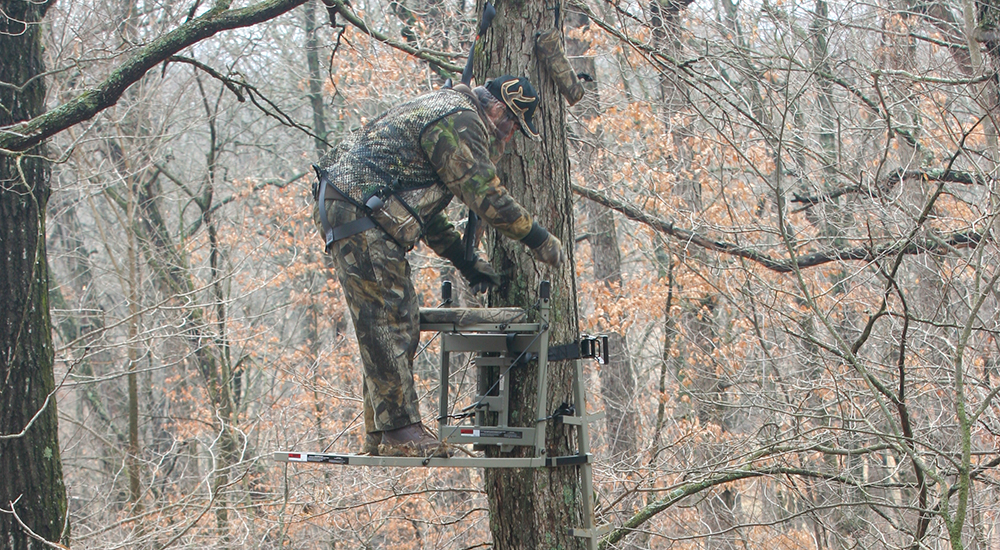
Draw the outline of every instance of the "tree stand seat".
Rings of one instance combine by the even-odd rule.
[[[527,312],[520,308],[506,307],[504,308],[421,308],[419,312],[419,319],[422,331],[441,331],[440,326],[449,325],[456,329],[481,324],[510,324],[516,321],[522,321],[526,318]]]

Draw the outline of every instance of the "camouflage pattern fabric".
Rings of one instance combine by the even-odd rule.
[[[369,230],[336,242],[331,249],[336,271],[354,322],[364,370],[364,394],[366,430],[370,432],[397,429],[420,421],[419,407],[413,381],[412,366],[419,339],[419,309],[405,250],[379,230]],[[342,201],[328,201],[327,214],[333,225],[348,223],[362,215],[354,206]]]
[[[433,169],[428,163],[419,145],[421,132],[430,124],[452,113],[462,110],[475,112],[477,108],[474,98],[454,90],[438,90],[398,105],[363,126],[317,163],[328,173],[331,182],[345,195],[362,205],[376,191],[388,188],[397,191],[429,187],[438,183]]]
[[[499,183],[494,163],[504,148],[495,138],[474,94],[467,89],[431,93],[437,104],[453,105],[451,101],[441,102],[440,93],[459,94],[467,105],[428,123],[419,133],[418,156],[409,151],[404,156],[423,166],[409,166],[409,173],[434,175],[434,185],[415,187],[407,178],[395,181],[397,199],[372,218],[381,226],[333,243],[330,252],[354,322],[364,369],[365,425],[369,433],[396,429],[421,421],[411,368],[419,339],[419,311],[406,254],[420,237],[440,256],[463,238],[442,212],[456,195],[485,221],[509,238],[520,240],[532,230],[532,218]],[[330,174],[358,173],[341,164],[355,162],[353,155],[344,154],[346,146],[364,150],[371,145],[355,142],[371,131],[367,128],[350,139],[353,145],[338,147],[318,163]],[[330,224],[336,227],[365,215],[364,211],[344,201],[328,200],[325,206]],[[426,118],[426,112],[410,102],[405,111]],[[405,202],[424,222],[419,225],[401,203]],[[351,184],[362,189],[377,185],[362,181]],[[401,120],[392,112],[378,121]],[[316,205],[313,219],[323,235]]]
[[[378,165],[393,177],[392,188],[395,192],[372,218],[403,248],[411,249],[421,237],[439,255],[460,235],[442,213],[454,196],[458,197],[487,223],[512,239],[523,238],[531,228],[532,218],[507,192],[496,176],[494,163],[503,152],[503,145],[496,140],[487,125],[491,126],[473,92],[458,84],[454,90],[440,90],[399,106],[366,126],[328,154],[318,163],[329,175],[333,184],[343,192],[351,194],[359,189],[371,191],[382,186],[367,157],[383,159],[389,146],[396,145],[406,152],[398,153],[407,163],[379,160]],[[421,101],[431,102],[435,108],[429,111],[420,107]],[[413,147],[398,145],[411,142],[401,136],[414,136]],[[388,124],[402,125],[406,131],[384,127]],[[364,170],[352,168],[356,164],[365,164]],[[429,113],[446,113],[435,119]],[[351,196],[361,203],[366,198]],[[417,213],[419,219],[413,218],[410,209]],[[433,178],[433,184],[427,185],[428,178]],[[370,125],[380,128],[377,133]]]
[[[565,255],[562,249],[562,245],[559,239],[553,235],[549,234],[546,240],[539,246],[531,250],[533,255],[539,260],[555,267],[560,266],[564,260]]]
[[[450,324],[456,327],[463,327],[481,323],[498,324],[507,324],[519,321],[527,322],[527,312],[520,308],[508,307],[506,308],[422,308],[419,313],[421,322],[431,324]]]
[[[565,98],[571,107],[581,100],[585,92],[583,87],[572,68],[564,50],[562,37],[559,31],[554,28],[536,35],[536,46],[539,60],[547,67],[560,92]]]
[[[450,192],[475,211],[485,222],[508,238],[519,240],[528,234],[532,225],[532,217],[513,198],[501,184],[496,174],[496,168],[491,160],[491,139],[483,122],[476,113],[462,111],[449,116],[430,126],[423,133],[421,144],[441,180]],[[439,255],[443,250],[439,250],[427,240]]]

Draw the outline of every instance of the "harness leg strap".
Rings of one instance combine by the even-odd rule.
[[[344,200],[343,196],[330,185],[327,173],[317,165],[312,165],[318,176],[320,184],[318,199],[319,207],[319,216],[325,239],[325,252],[329,253],[333,243],[375,227],[375,223],[368,215],[338,226],[334,228],[327,217],[326,200]],[[381,206],[381,201],[375,198],[380,203],[376,206],[372,204],[366,205],[371,210]]]

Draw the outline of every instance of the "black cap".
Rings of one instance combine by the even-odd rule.
[[[535,140],[539,139],[539,135],[533,124],[532,119],[538,104],[538,96],[528,78],[505,75],[486,82],[485,87],[492,95],[506,104],[516,116],[520,124],[520,128],[524,135]]]

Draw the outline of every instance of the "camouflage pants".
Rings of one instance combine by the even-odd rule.
[[[369,433],[400,428],[420,421],[419,406],[414,386],[412,367],[419,340],[419,308],[405,251],[377,227],[335,242],[331,249],[337,274],[353,319],[364,370],[363,391],[365,426]],[[333,227],[358,219],[359,213],[355,207],[343,201],[327,201],[327,214]]]

